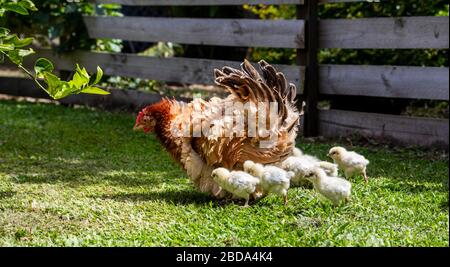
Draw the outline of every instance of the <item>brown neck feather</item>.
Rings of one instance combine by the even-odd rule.
[[[154,129],[155,134],[166,149],[175,159],[179,161],[181,156],[181,147],[175,143],[175,138],[172,134],[170,129],[173,116],[171,112],[171,107],[172,105],[170,100],[164,99],[158,103],[151,106],[151,112],[158,121]]]

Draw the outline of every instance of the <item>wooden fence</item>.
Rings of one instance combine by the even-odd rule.
[[[327,2],[358,2],[358,0],[157,0],[97,0],[96,3],[115,3],[134,6],[172,6],[266,4],[297,4],[298,16],[295,20],[223,19],[165,18],[143,17],[111,17],[89,16],[84,18],[91,38],[115,38],[124,40],[153,42],[164,41],[185,44],[249,47],[291,48],[298,49],[298,65],[282,65],[276,66],[299,87],[298,93],[307,101],[304,135],[338,136],[357,132],[372,137],[391,138],[407,144],[424,145],[440,144],[448,147],[449,129],[448,119],[432,119],[335,110],[317,110],[318,95],[343,95],[414,99],[449,100],[449,69],[432,67],[335,65],[317,65],[317,50],[324,48],[366,49],[449,49],[449,17],[417,17],[338,19],[317,19],[317,6]],[[172,82],[212,84],[213,80],[213,69],[227,65],[237,67],[240,62],[186,58],[156,58],[127,54],[100,53],[81,51],[63,55],[57,55],[50,51],[44,50],[38,54],[54,60],[59,70],[72,70],[75,63],[80,63],[92,72],[99,64],[106,74],[144,78]],[[0,93],[6,90],[0,87]]]

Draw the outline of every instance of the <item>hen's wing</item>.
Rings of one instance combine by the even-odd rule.
[[[229,91],[230,95],[221,101],[211,101],[206,104],[206,122],[216,126],[214,131],[208,135],[192,139],[192,146],[195,151],[204,158],[208,165],[215,166],[221,166],[231,169],[241,169],[244,162],[250,160],[259,163],[267,164],[279,162],[291,155],[297,133],[297,127],[301,115],[295,106],[296,86],[287,82],[283,74],[264,61],[258,62],[263,76],[246,60],[241,66],[241,70],[225,67],[221,70],[215,70],[215,82]],[[262,118],[264,112],[269,115],[270,102],[278,105],[275,117],[266,116],[266,124],[272,127],[255,127],[256,131],[250,134],[253,127],[246,118]],[[231,115],[244,114],[243,132],[232,135],[224,135],[236,123]],[[237,103],[251,107],[247,109],[234,108],[233,113],[226,117],[220,112],[214,112],[222,108],[232,106]],[[264,103],[263,109],[258,110],[258,103]]]

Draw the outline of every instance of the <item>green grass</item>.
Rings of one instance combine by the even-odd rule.
[[[49,104],[35,104],[0,100],[0,246],[449,246],[448,156],[411,149],[390,150],[383,146],[351,147],[367,156],[371,163],[368,170],[370,182],[366,187],[362,178],[354,179],[352,202],[334,209],[330,203],[322,202],[312,190],[295,187],[289,191],[290,204],[285,207],[280,198],[271,196],[247,208],[241,208],[242,203],[221,203],[195,190],[181,169],[162,148],[153,136],[132,132],[134,118],[131,114],[105,112],[81,108],[75,109]],[[335,143],[299,144],[306,152],[325,158],[326,150]]]

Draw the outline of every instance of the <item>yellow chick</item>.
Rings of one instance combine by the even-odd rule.
[[[220,188],[216,195],[220,193],[224,189],[229,192],[238,197],[246,200],[244,207],[248,207],[249,198],[251,194],[255,193],[256,189],[260,182],[258,178],[254,177],[247,173],[242,171],[230,171],[224,168],[218,168],[212,171],[211,176],[216,183],[220,186]]]
[[[327,175],[332,176],[337,176],[338,174],[338,169],[337,165],[326,161],[322,161],[316,157],[311,155],[306,154],[300,149],[296,147],[293,150],[293,157],[300,158],[303,163],[302,165],[299,162],[299,166],[304,165],[309,165],[313,164],[321,168],[325,171]],[[288,170],[289,169],[282,168],[288,171]],[[292,162],[294,160],[288,160]],[[288,164],[291,165],[293,164]]]
[[[343,200],[345,201],[349,201],[351,192],[351,183],[343,178],[337,177],[333,177],[327,176],[325,172],[320,168],[317,167],[313,169],[306,172],[305,178],[313,183],[315,189],[319,194],[328,199],[336,206],[340,204]]]
[[[329,150],[328,156],[332,158],[337,165],[344,171],[346,178],[349,178],[356,174],[363,174],[366,184],[368,182],[368,178],[366,172],[367,165],[370,163],[365,157],[357,153],[352,151],[348,151],[342,147],[334,147]]]
[[[291,179],[291,185],[294,186],[305,186],[310,183],[306,179],[305,181],[305,176],[306,172],[316,167],[316,165],[308,159],[303,157],[302,157],[293,156],[289,157],[281,163],[281,168],[285,170],[286,171],[291,171],[295,174]]]
[[[248,160],[244,162],[244,171],[260,179],[260,184],[265,195],[272,193],[283,196],[284,200],[284,204],[286,205],[288,201],[287,192],[290,186],[290,180],[294,175],[292,171],[287,172],[284,170],[275,166],[264,166],[258,163],[254,163],[253,161]]]

